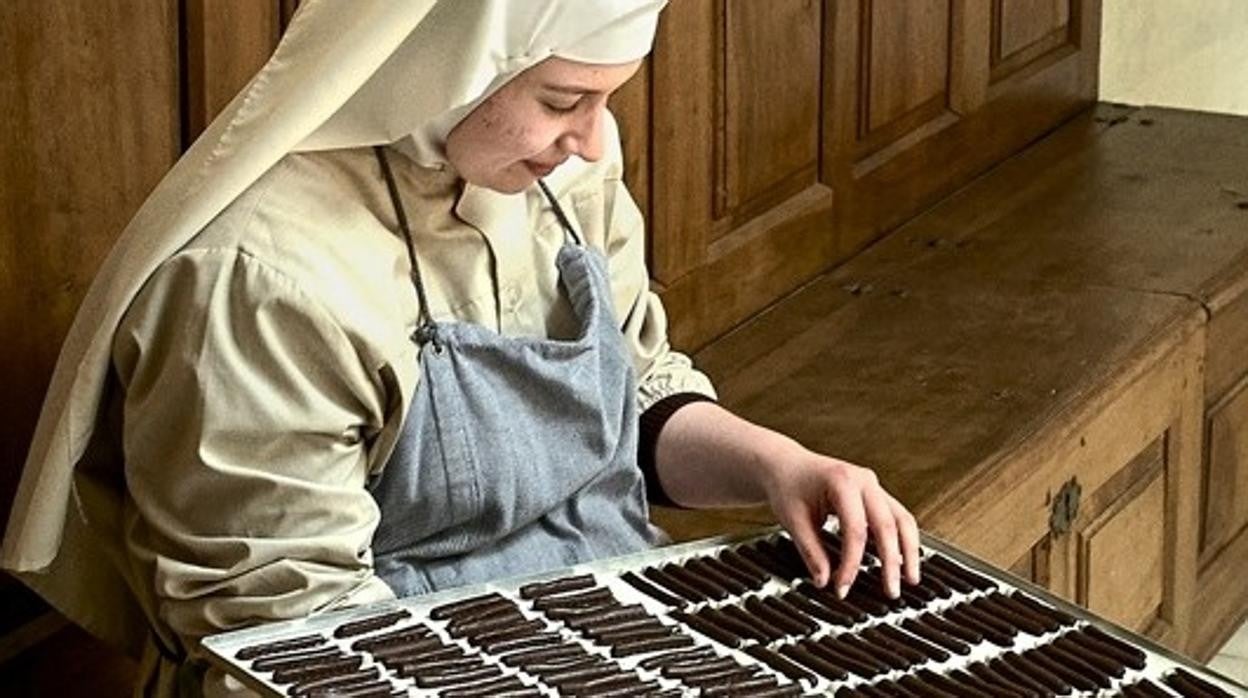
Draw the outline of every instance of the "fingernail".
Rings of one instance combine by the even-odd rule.
[[[850,588],[850,584],[842,584],[836,588],[836,593],[839,599],[845,599],[849,592]]]
[[[888,588],[887,592],[889,597],[892,599],[896,599],[900,597],[900,586],[897,581],[893,580],[888,583]]]

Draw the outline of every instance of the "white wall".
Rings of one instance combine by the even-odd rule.
[[[1248,115],[1248,0],[1103,0],[1103,20],[1100,75],[1100,98],[1105,101],[1168,106]]]

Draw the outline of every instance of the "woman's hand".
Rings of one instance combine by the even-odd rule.
[[[844,597],[858,570],[869,535],[874,538],[883,567],[881,576],[888,596],[899,596],[902,573],[911,585],[919,582],[919,533],[914,517],[881,487],[873,471],[810,451],[786,436],[733,415],[714,403],[701,402],[684,406],[674,414],[660,433],[655,460],[659,479],[669,498],[689,508],[740,506],[768,503],[780,523],[789,531],[817,586],[833,583],[838,594]],[[838,517],[844,545],[839,566],[833,573],[829,556],[821,544],[818,531],[832,514]]]
[[[848,592],[863,556],[868,536],[874,537],[886,593],[895,599],[899,594],[902,573],[909,584],[919,583],[919,532],[914,518],[907,509],[883,489],[873,471],[844,461],[820,455],[791,442],[791,447],[767,452],[760,464],[768,503],[778,521],[790,534],[817,586],[833,583],[838,595],[843,598]],[[839,567],[833,573],[828,553],[821,543],[818,531],[832,514],[838,517],[843,545]]]

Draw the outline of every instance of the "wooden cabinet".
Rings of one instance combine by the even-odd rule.
[[[1096,0],[920,0],[898,3],[864,0],[770,0],[766,2],[679,0],[666,9],[647,81],[647,98],[625,97],[619,110],[633,169],[631,185],[648,204],[651,236],[651,271],[672,316],[675,344],[688,349],[700,347],[837,263],[1059,123],[1094,100],[1100,9]]]
[[[1193,547],[1198,525],[1198,512],[1202,363],[1204,333],[1194,312],[1186,327],[1180,326],[1169,342],[1171,349],[1159,358],[1153,349],[1129,384],[1107,387],[1114,396],[1092,401],[1096,413],[1055,421],[1056,442],[1043,439],[1028,445],[1022,471],[1033,473],[1002,494],[1001,512],[1012,510],[1017,518],[1033,515],[1032,530],[1044,529],[1038,541],[1027,547],[1027,530],[1016,521],[1008,524],[1014,546],[1025,545],[1026,551],[1013,571],[1121,625],[1175,647],[1185,647],[1197,569]],[[1015,550],[985,548],[986,553],[1006,560]],[[964,526],[958,535],[983,537]],[[978,520],[989,529],[994,522]]]

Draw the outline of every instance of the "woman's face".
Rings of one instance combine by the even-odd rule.
[[[519,193],[574,154],[587,161],[599,160],[603,151],[601,126],[608,96],[637,72],[641,61],[615,65],[591,65],[558,58],[549,58],[518,75],[479,105],[449,133],[446,145],[447,157],[452,167],[468,182],[505,193]]]

